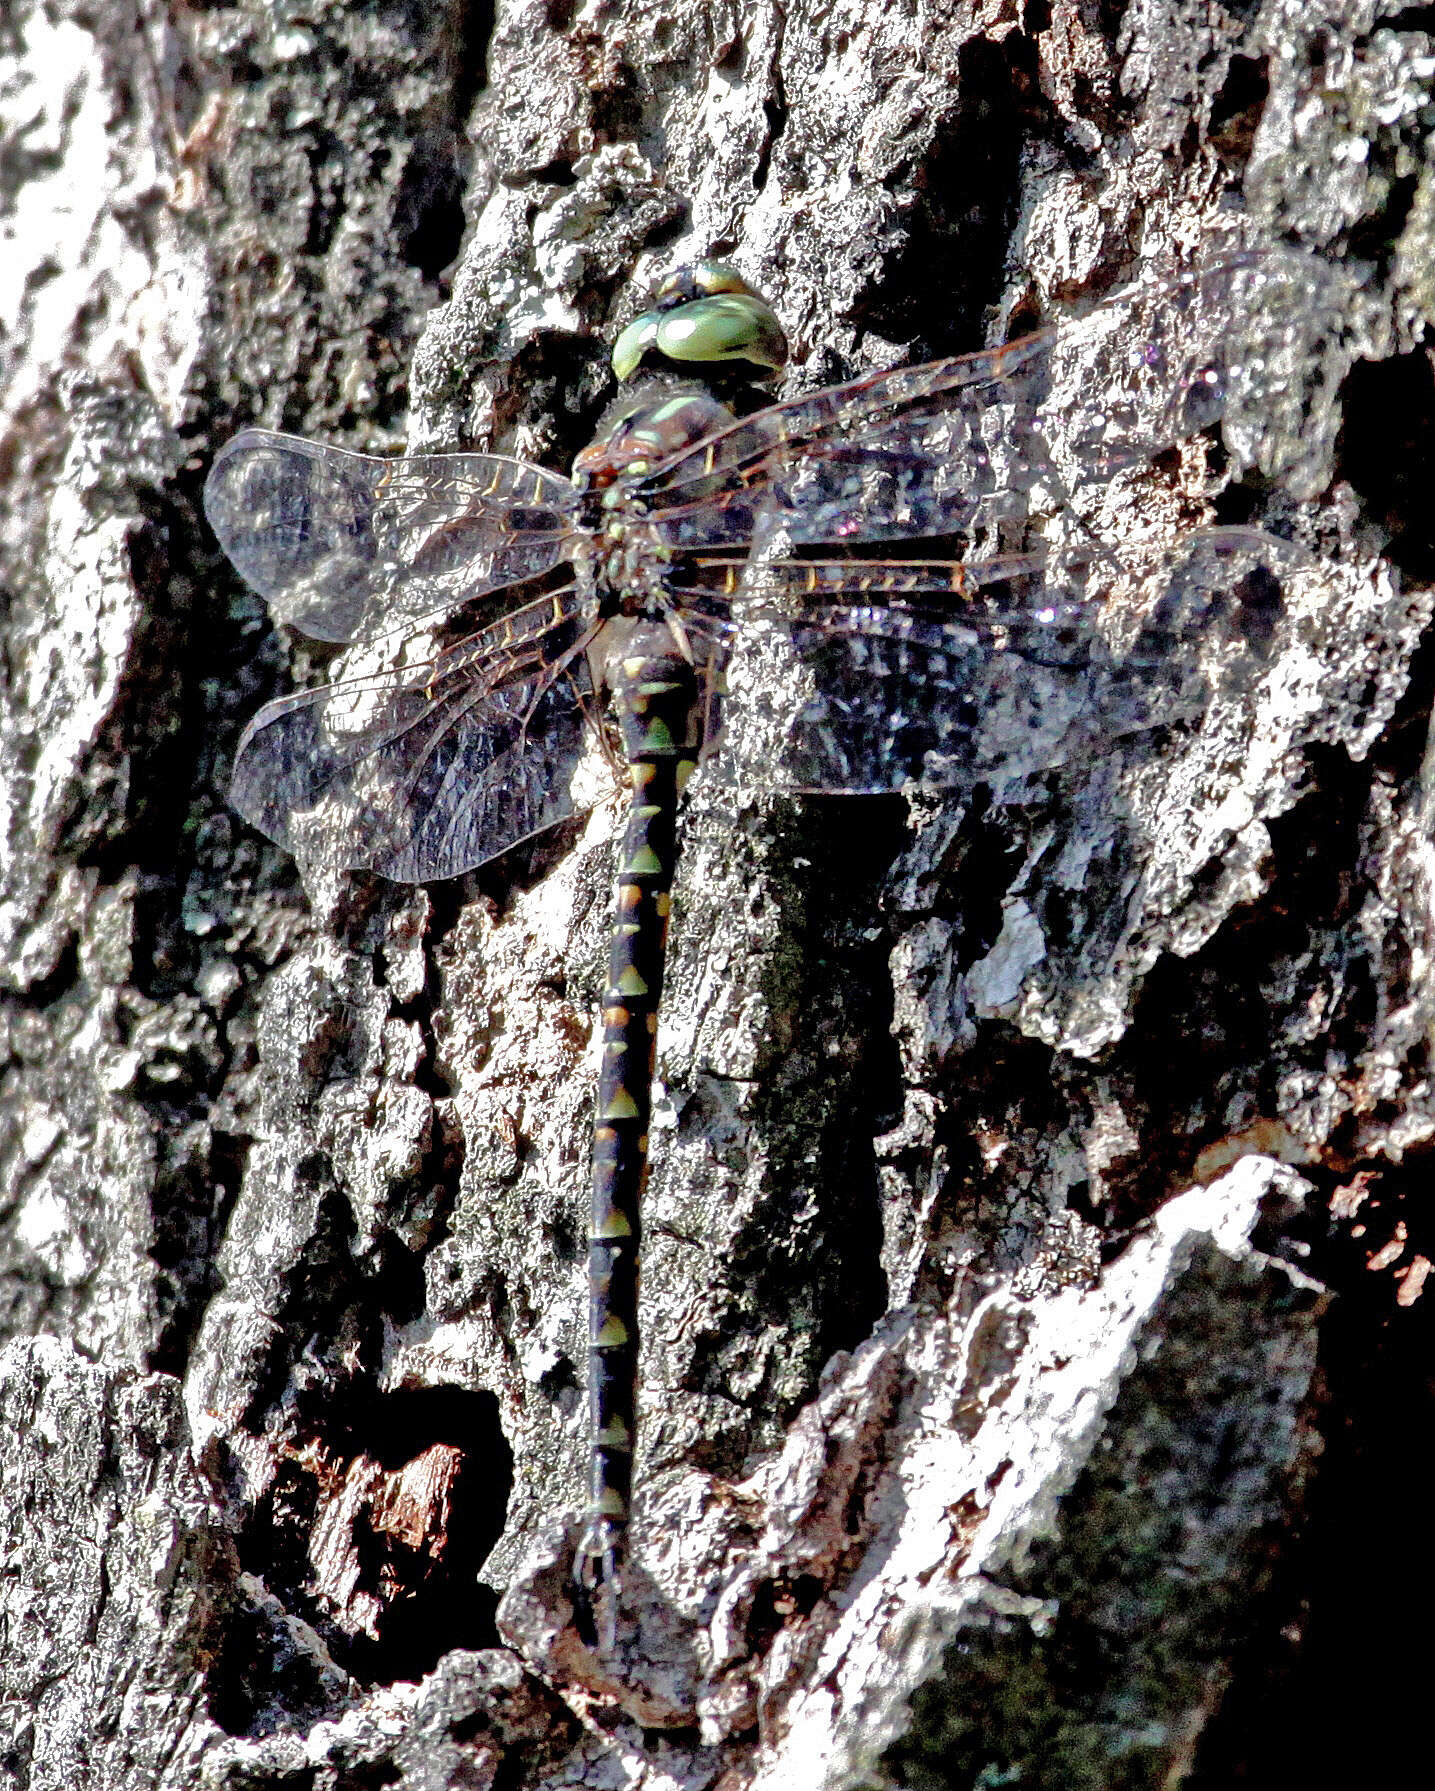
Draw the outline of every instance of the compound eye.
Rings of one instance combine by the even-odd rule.
[[[612,352],[612,366],[619,379],[628,379],[650,353],[680,364],[744,361],[768,373],[781,369],[786,359],[786,340],[771,306],[727,263],[707,261],[674,270],[659,286],[653,307],[633,320],[618,337]]]
[[[786,354],[785,338],[771,309],[755,293],[721,293],[661,314],[655,347],[668,359],[679,362],[715,363],[744,360],[772,372],[782,367]]]
[[[619,380],[626,380],[639,366],[648,352],[657,348],[658,330],[665,313],[654,308],[638,316],[621,332],[614,344],[611,355],[611,365]]]

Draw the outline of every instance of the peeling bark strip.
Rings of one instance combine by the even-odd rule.
[[[294,1784],[951,1785],[1395,1778],[1407,1724],[1352,1734],[1349,1710],[1412,1705],[1406,1617],[1427,1568],[1373,1575],[1352,1539],[1420,1534],[1407,1442],[1435,1419],[1422,1313],[1431,1127],[1431,815],[1420,777],[1432,691],[1415,649],[1432,577],[1429,34],[1418,14],[1262,0],[1250,9],[976,9],[446,8],[18,4],[0,27],[0,446],[0,1163],[6,1328],[0,1433],[0,1761],[28,1788]],[[467,445],[563,467],[592,432],[625,294],[716,248],[759,278],[791,327],[789,394],[1010,337],[1145,276],[1278,239],[1347,272],[1369,299],[1363,360],[1279,371],[1280,405],[1227,419],[1228,466],[1198,443],[1106,487],[1097,532],[1132,545],[1215,525],[1273,529],[1319,563],[1254,690],[1107,755],[962,802],[837,806],[692,787],[674,901],[644,1247],[645,1647],[608,1689],[641,1725],[597,1723],[573,1682],[603,1675],[562,1622],[568,1541],[532,1539],[582,1492],[582,1172],[615,816],[516,855],[455,898],[311,877],[307,913],[286,865],[225,813],[224,785],[242,723],[286,682],[288,648],[226,575],[195,511],[202,470],[237,427],[258,422],[377,452]],[[318,1464],[342,1487],[378,1462],[416,1526],[352,1508],[361,1599],[421,1532],[372,1642],[317,1596]],[[1227,478],[1270,449],[1303,466],[1299,485]],[[573,1705],[498,1644],[492,1609],[507,1588],[503,1625]],[[1272,1252],[1340,1290],[1331,1308]],[[1318,1327],[1325,1409],[1307,1405]]]

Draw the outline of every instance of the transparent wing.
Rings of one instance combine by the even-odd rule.
[[[575,812],[573,776],[581,759],[592,700],[576,598],[555,594],[422,664],[393,668],[280,699],[261,710],[241,737],[229,795],[243,817],[283,847],[332,868],[366,868],[403,883],[457,876]]]
[[[634,487],[646,524],[666,547],[685,549],[741,544],[781,527],[794,545],[938,536],[988,527],[1026,513],[1038,488],[1054,502],[1151,457],[1220,418],[1235,378],[1259,383],[1262,368],[1287,369],[1293,340],[1334,327],[1346,295],[1333,269],[1291,250],[1241,254],[1175,280],[1137,284],[1076,320],[1050,326],[999,349],[882,373],[769,408],[676,454]]]
[[[709,742],[718,781],[797,790],[875,794],[913,784],[947,789],[1020,776],[1107,751],[1124,735],[1190,720],[1221,690],[1240,694],[1268,662],[1285,615],[1287,584],[1313,569],[1308,555],[1257,530],[1196,531],[1176,543],[1141,551],[1009,557],[959,569],[971,583],[939,609],[941,567],[929,577],[904,567],[905,591],[884,587],[885,571],[863,561],[816,563],[791,562],[753,568],[727,615],[713,598],[684,625],[727,649],[726,677]]]
[[[1136,581],[1147,584],[1170,564],[1191,568],[1198,551],[1201,576],[1220,580],[1208,592],[1190,578],[1181,599],[1146,612],[1134,639],[1128,622],[1123,662],[1157,664],[1221,626],[1236,625],[1253,640],[1274,625],[1266,606],[1278,596],[1265,572],[1308,562],[1301,550],[1258,530],[1237,527],[1190,532],[1175,545],[1119,550],[1098,543],[970,561],[943,560],[810,559],[761,562],[713,559],[692,562],[665,584],[689,633],[731,642],[741,627],[774,624],[909,642],[925,629],[948,650],[953,639],[1020,655],[1033,663],[1077,665],[1111,654],[1111,632],[1121,625],[1112,606],[1112,594]]]
[[[950,641],[954,628],[996,650],[1017,651],[1038,662],[1084,663],[1099,638],[1094,629],[1098,564],[1114,577],[1125,562],[1118,552],[1095,545],[1059,553],[1008,554],[978,561],[935,560],[814,559],[749,562],[737,559],[699,561],[664,583],[688,632],[731,641],[739,627],[775,623],[910,641],[921,627],[932,628],[935,640]],[[1173,642],[1158,647],[1153,637],[1148,650],[1168,652]]]
[[[318,639],[342,642],[366,639],[403,621],[415,622],[489,592],[548,571],[565,557],[577,499],[565,478],[513,458],[467,453],[382,458],[366,456],[263,430],[245,430],[219,451],[205,485],[205,510],[216,537],[247,583],[268,600],[276,616]]]

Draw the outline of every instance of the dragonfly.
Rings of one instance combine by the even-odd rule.
[[[1276,251],[1240,253],[1171,279],[1135,284],[1078,316],[978,353],[879,372],[773,404],[760,388],[786,365],[784,334],[772,306],[729,264],[708,261],[673,272],[612,348],[613,373],[632,390],[567,475],[495,453],[368,456],[263,429],[246,429],[220,450],[205,485],[206,513],[224,552],[281,623],[349,649],[344,675],[267,704],[241,735],[230,800],[262,834],[318,864],[417,884],[465,873],[592,804],[594,758],[628,786],[605,989],[592,1147],[589,1240],[589,1502],[574,1572],[581,1597],[616,1596],[625,1557],[637,1419],[638,1271],[657,1029],[682,790],[699,764],[723,782],[823,793],[951,791],[1078,763],[1133,732],[1180,723],[1223,677],[1246,677],[1267,650],[1281,607],[1271,539],[1251,529],[1208,529],[1147,549],[1106,543],[1079,519],[1082,499],[1220,419],[1235,376],[1260,357],[1238,325],[1301,304],[1302,266]]]

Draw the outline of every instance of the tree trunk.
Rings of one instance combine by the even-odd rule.
[[[1408,1688],[1395,1618],[1425,1581],[1360,1571],[1359,1541],[1409,1529],[1402,1437],[1431,1418],[1423,1280],[1435,1251],[1415,1193],[1433,1129],[1430,804],[1422,785],[1433,676],[1415,647],[1431,609],[1432,36],[1391,5],[893,7],[512,5],[15,0],[0,27],[4,682],[0,686],[0,1233],[9,1342],[1,1360],[0,1762],[26,1790],[165,1786],[1134,1787],[1399,1769],[1345,1713]],[[1258,675],[1236,686],[1208,646],[1200,711],[967,799],[776,797],[696,779],[683,822],[647,1193],[636,1559],[616,1653],[575,1631],[566,1585],[583,1482],[587,1153],[618,805],[428,890],[300,872],[226,809],[226,774],[243,721],[319,661],[236,582],[197,508],[213,450],[250,420],[361,449],[480,447],[566,468],[612,396],[605,347],[672,265],[720,252],[772,299],[794,347],[783,394],[1005,339],[1140,279],[1281,243],[1312,256],[1311,327],[1255,404],[1108,488],[1101,533],[1144,542],[1216,522],[1273,530],[1299,559]]]

